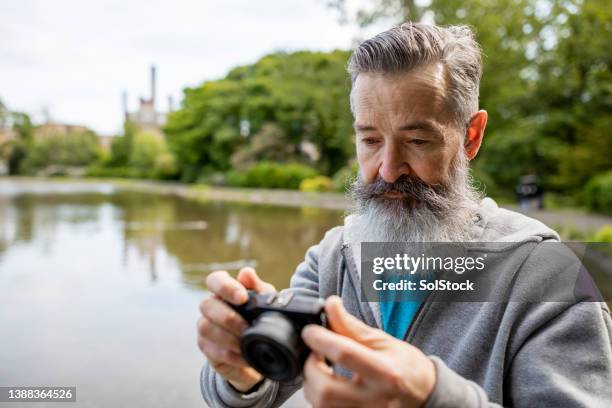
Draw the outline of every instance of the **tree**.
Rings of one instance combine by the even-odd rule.
[[[267,156],[283,158],[286,162],[307,160],[301,151],[302,142],[307,141],[316,146],[320,154],[315,166],[322,172],[330,174],[345,164],[348,157],[353,154],[352,139],[352,120],[348,104],[349,81],[345,69],[348,53],[344,51],[327,52],[278,53],[266,56],[252,65],[238,67],[230,71],[226,77],[217,81],[209,81],[196,88],[188,88],[181,108],[171,114],[164,130],[168,137],[170,147],[178,158],[182,179],[191,181],[206,173],[229,170],[232,166],[230,158],[237,152],[247,155],[254,151],[274,126],[277,139],[273,145],[282,147],[277,153],[269,152]],[[249,124],[251,137],[244,137],[240,135],[241,122],[246,120]]]
[[[127,166],[128,164],[131,153],[134,146],[134,136],[136,132],[136,126],[131,120],[126,120],[124,123],[124,130],[122,135],[115,138],[111,146],[111,153],[110,158],[107,164],[112,167]]]
[[[25,159],[30,145],[31,145],[34,127],[30,118],[26,113],[10,111],[0,100],[0,128],[11,129],[15,132],[16,137],[3,143],[0,147],[0,154],[7,162],[8,172],[10,175],[19,174],[23,160]]]
[[[609,130],[612,123],[609,113],[612,109],[612,77],[610,67],[609,39],[612,35],[612,9],[605,0],[476,0],[468,2],[457,0],[433,0],[429,2],[404,0],[372,0],[371,6],[350,16],[346,13],[345,0],[333,0],[328,4],[341,12],[342,19],[366,26],[385,18],[397,23],[424,18],[441,25],[461,24],[473,27],[484,54],[484,66],[480,92],[481,105],[490,115],[483,147],[473,166],[474,170],[495,194],[510,195],[519,176],[530,171],[536,171],[548,189],[581,199],[582,188],[587,180],[609,169],[612,146]]]
[[[158,135],[147,132],[139,132],[134,135],[133,144],[128,162],[129,166],[140,174],[146,177],[159,178],[167,178],[173,175],[175,171],[175,165],[174,158],[167,148],[165,140]]]
[[[100,149],[96,135],[92,132],[84,132],[75,134],[63,134],[53,135],[40,140],[35,140],[28,146],[27,153],[21,165],[20,171],[26,173],[32,174],[46,167],[51,166],[85,167],[91,164],[99,157]]]

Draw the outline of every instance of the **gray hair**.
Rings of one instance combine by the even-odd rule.
[[[481,50],[470,28],[463,26],[451,26],[443,27],[429,24],[408,22],[381,33],[361,43],[351,56],[347,69],[351,76],[353,86],[360,73],[371,73],[394,74],[404,72],[439,61],[444,66],[448,107],[458,125],[463,128],[469,121],[472,114],[478,110],[479,84],[482,71]],[[351,91],[351,109],[354,113],[353,97]]]

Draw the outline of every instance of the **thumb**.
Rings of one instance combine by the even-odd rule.
[[[237,277],[238,281],[249,290],[253,290],[258,293],[265,293],[276,292],[276,289],[271,284],[267,283],[260,279],[255,270],[251,267],[243,267],[240,271]]]
[[[327,316],[327,320],[331,330],[339,334],[353,339],[361,343],[367,342],[365,341],[371,338],[370,334],[374,329],[359,320],[345,310],[339,297],[337,296],[330,296],[326,302],[325,309]]]

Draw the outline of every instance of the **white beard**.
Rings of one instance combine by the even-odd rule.
[[[366,187],[360,178],[354,181],[349,192],[354,204],[353,209],[348,212],[354,217],[351,239],[355,245],[361,242],[459,242],[472,240],[471,231],[477,217],[478,207],[483,196],[472,186],[469,170],[469,164],[464,151],[460,151],[451,164],[448,180],[437,191],[432,187],[418,193],[422,196],[415,199],[389,199],[384,197],[364,198],[362,192]]]

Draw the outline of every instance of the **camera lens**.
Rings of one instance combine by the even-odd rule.
[[[298,331],[287,317],[278,312],[265,312],[257,318],[249,328],[245,330],[241,337],[241,349],[243,356],[248,363],[265,377],[278,381],[285,381],[292,380],[300,374],[306,355],[307,350]]]

